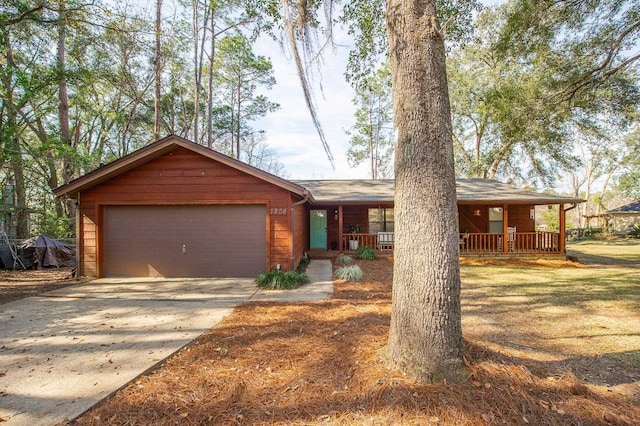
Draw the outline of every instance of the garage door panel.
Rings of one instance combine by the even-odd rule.
[[[265,205],[235,206],[105,206],[104,259],[104,276],[153,276],[176,277],[253,277],[266,268],[266,209]]]

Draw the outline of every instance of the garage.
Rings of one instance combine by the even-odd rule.
[[[76,205],[76,224],[78,275],[89,277],[133,277],[254,278],[261,272],[277,269],[294,270],[303,257],[306,245],[308,215],[305,204],[313,201],[311,194],[302,186],[266,172],[203,146],[173,135],[154,142],[108,164],[102,166],[54,190],[54,194]]]
[[[127,205],[127,206],[104,206],[103,275],[109,277],[136,276],[187,277],[254,277],[267,268],[266,205]]]

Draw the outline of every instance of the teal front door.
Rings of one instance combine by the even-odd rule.
[[[310,249],[327,249],[327,210],[310,210]]]

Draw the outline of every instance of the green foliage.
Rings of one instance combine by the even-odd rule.
[[[361,269],[358,265],[348,265],[350,266],[345,266],[338,269],[334,272],[334,278],[347,281],[357,282],[361,280],[363,276],[363,273]]]
[[[255,280],[258,287],[264,289],[293,289],[299,287],[304,284],[309,283],[309,277],[304,273],[293,271],[289,271],[285,272],[281,271],[262,272]]]
[[[640,238],[640,223],[635,223],[637,224],[634,224],[632,229],[629,233],[630,236],[636,238]]]
[[[43,214],[37,216],[36,223],[34,224],[38,234],[42,234],[55,239],[66,239],[70,238],[69,231],[71,227],[69,221],[74,219],[69,219],[65,217],[58,217],[53,214]]]
[[[365,247],[362,247],[357,250],[355,255],[359,258],[365,260],[374,260],[377,258],[377,254],[375,250],[372,248],[367,246],[363,246]]]
[[[351,256],[343,254],[339,254],[336,258],[336,263],[337,263],[341,265],[349,265],[354,263],[354,259]]]
[[[354,87],[358,87],[361,83],[371,75],[388,51],[388,46],[386,28],[386,2],[382,0],[352,0],[345,3],[338,21],[345,26],[354,43],[354,47],[349,54],[347,68],[345,75],[347,79]],[[438,19],[441,24],[449,45],[461,44],[469,40],[472,33],[473,17],[476,12],[482,9],[481,3],[476,0],[437,0],[437,7]]]
[[[348,233],[355,234],[361,233],[361,226],[358,224],[350,224],[348,227]]]
[[[370,177],[374,179],[385,178],[391,175],[393,154],[395,143],[395,132],[393,126],[393,106],[391,88],[391,77],[388,63],[383,63],[376,73],[362,80],[356,88],[356,96],[352,101],[356,107],[355,118],[355,124],[345,132],[350,138],[350,147],[347,152],[347,161],[351,167],[355,167],[364,162],[368,162]]]
[[[541,222],[546,225],[546,231],[559,231],[559,214],[557,206],[554,206],[550,209],[544,210],[541,214]]]
[[[640,12],[640,7],[628,0],[619,2],[593,1],[587,8],[577,7],[570,2],[544,2],[525,0],[514,0],[505,5],[488,8],[480,14],[476,22],[475,39],[451,54],[447,65],[454,129],[457,173],[464,176],[498,178],[529,186],[554,184],[559,169],[574,170],[584,163],[577,156],[581,150],[574,145],[587,137],[593,138],[609,152],[618,152],[612,145],[634,120],[640,104],[638,76],[632,70],[635,59],[625,62],[629,55],[623,46],[637,44],[640,34],[636,30],[625,33],[625,29],[636,26],[630,17]],[[618,44],[617,37],[625,42]]]
[[[254,53],[249,39],[240,33],[222,38],[219,43],[217,50],[217,57],[214,63],[214,74],[219,94],[218,105],[226,105],[233,113],[228,126],[219,137],[219,150],[237,158],[241,158],[241,152],[246,149],[246,145],[254,131],[248,123],[278,109],[279,105],[269,101],[267,97],[256,93],[259,87],[270,89],[276,82],[271,61],[263,56],[259,56]]]
[[[15,185],[18,228],[27,232],[28,211],[38,212],[34,230],[53,236],[73,231],[73,220],[64,232],[63,218],[72,213],[64,202],[58,203],[53,199],[52,189],[95,169],[102,163],[109,163],[147,144],[152,140],[154,120],[153,60],[155,56],[153,23],[145,12],[117,2],[105,3],[66,1],[65,20],[58,20],[60,3],[11,1],[7,8],[0,7],[0,44],[2,48],[0,96],[0,180],[12,179]],[[241,95],[244,103],[239,115],[232,102],[223,102],[232,96],[220,79],[212,82],[212,99],[208,98],[209,71],[214,71],[207,59],[211,43],[211,30],[201,24],[212,25],[226,34],[240,22],[250,22],[240,9],[244,4],[217,0],[190,4],[171,15],[163,16],[161,61],[162,65],[161,116],[160,135],[174,134],[193,139],[195,116],[200,117],[201,131],[211,122],[214,138],[221,145],[211,147],[229,150],[229,132],[239,129],[242,142],[251,140],[245,160],[258,167],[282,175],[281,165],[258,133],[252,131],[248,122],[278,107],[257,92],[273,85],[273,77],[246,85]],[[214,59],[223,61],[227,69],[250,56],[250,44],[238,37],[222,42],[222,33],[218,33]],[[62,76],[67,83],[72,142],[62,141],[59,114],[59,83]],[[193,21],[192,6],[196,7],[200,35],[206,40],[198,64],[194,64],[192,31]],[[266,72],[272,67],[268,59],[253,54],[252,61],[239,69],[246,73],[256,68]],[[63,65],[55,63],[59,30],[65,34],[66,61]],[[198,73],[201,86],[199,108],[195,111],[195,69]],[[257,89],[253,97],[246,97],[252,86]],[[207,105],[215,105],[208,120]],[[215,70],[220,77],[224,67]],[[37,3],[44,7],[31,8]]]

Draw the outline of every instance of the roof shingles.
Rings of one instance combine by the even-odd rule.
[[[395,187],[395,180],[357,180],[297,180],[293,182],[309,190],[317,203],[392,203],[394,199]],[[543,204],[566,204],[582,202],[582,199],[515,189],[511,185],[488,179],[461,179],[456,180],[458,202],[462,204],[479,203]]]
[[[607,211],[607,214],[614,215],[623,215],[636,214],[640,214],[640,200],[638,200],[633,202],[616,208],[611,210]]]

